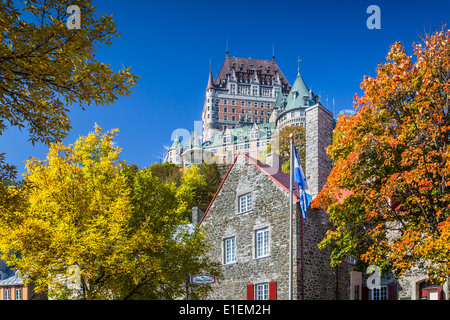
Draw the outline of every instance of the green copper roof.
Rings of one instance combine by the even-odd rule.
[[[299,72],[295,81],[286,99],[286,103],[284,109],[282,105],[279,109],[279,113],[278,116],[293,109],[300,108],[304,108],[317,104],[311,96],[310,98],[310,92]],[[305,100],[306,97],[306,102]]]
[[[192,131],[194,132],[191,132],[189,139],[186,144],[186,150],[193,149],[191,148],[197,147],[201,147],[201,145],[200,140],[199,140],[197,131]]]
[[[169,150],[173,150],[177,148],[179,146],[181,150],[183,147],[183,146],[178,135],[177,135],[172,145],[169,149]]]

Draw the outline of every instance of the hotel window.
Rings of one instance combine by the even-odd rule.
[[[258,107],[258,103],[256,101],[254,104],[254,107]]]
[[[248,117],[247,122],[252,122],[252,117]]]
[[[268,103],[267,106],[267,108],[270,108],[270,103]]]
[[[252,209],[251,200],[251,193],[250,193],[243,195],[239,196],[238,200],[238,204],[239,208],[238,207],[238,212],[241,213],[248,211]]]
[[[251,106],[251,102],[247,102],[247,106]]]
[[[264,115],[264,110],[261,110],[260,114],[263,115]]]
[[[236,117],[234,116],[232,116],[232,121],[236,121]]]
[[[255,234],[255,257],[258,258],[263,257],[267,257],[269,254],[269,232],[268,228],[264,228],[264,229],[257,230]]]
[[[228,120],[227,117],[227,115],[224,115],[224,120]]]
[[[244,114],[245,114],[245,109],[241,109],[241,113]]]
[[[15,300],[22,300],[22,289],[15,289]]]
[[[235,251],[236,253],[235,242],[235,237],[231,237],[224,240],[224,264],[227,264],[232,263],[236,261],[236,256]]]
[[[227,105],[227,100],[224,100],[224,104]]]
[[[258,115],[258,110],[255,109],[254,112],[255,115]]]
[[[243,101],[241,101],[241,105],[244,106],[245,104],[245,102]]]
[[[261,107],[263,108],[264,107],[264,103],[261,103]]]
[[[4,300],[11,300],[11,296],[10,293],[11,295],[10,291],[11,293],[10,289],[4,289]]]
[[[227,112],[227,107],[224,107],[224,112]]]
[[[269,298],[269,284],[267,283],[263,283],[261,284],[256,284],[255,287],[255,299],[258,300],[268,300]]]
[[[235,101],[233,99],[232,101],[232,105],[235,105]]]
[[[380,287],[371,289],[370,292],[371,301],[372,300],[387,300],[388,298],[388,293],[387,286],[382,286]]]
[[[235,113],[236,111],[236,109],[234,108],[232,108],[232,113]]]

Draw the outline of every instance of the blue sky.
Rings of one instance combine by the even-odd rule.
[[[297,73],[297,56],[301,59],[301,73],[307,85],[320,95],[323,104],[333,111],[333,97],[335,102],[335,115],[341,110],[352,108],[354,93],[361,93],[359,86],[364,75],[374,76],[376,66],[384,61],[391,44],[400,40],[411,53],[412,43],[420,40],[419,35],[441,28],[442,22],[448,23],[450,1],[424,1],[302,1],[256,1],[184,1],[105,0],[93,2],[98,6],[98,13],[112,14],[122,35],[120,39],[115,39],[111,47],[102,48],[96,56],[100,61],[109,63],[116,72],[123,66],[130,67],[141,78],[130,97],[121,97],[115,104],[105,107],[89,107],[84,111],[75,107],[71,109],[70,117],[73,129],[63,143],[73,143],[79,136],[89,134],[96,122],[104,129],[119,128],[119,135],[116,141],[122,149],[121,159],[145,167],[163,158],[166,146],[171,145],[171,134],[177,127],[193,131],[195,121],[200,121],[211,58],[213,76],[216,76],[225,58],[226,44],[228,38],[229,56],[271,59],[274,44],[276,61],[289,82],[293,83]],[[33,147],[28,140],[27,132],[11,128],[0,137],[0,152],[6,152],[6,162],[17,165],[19,173],[24,173],[24,161],[31,156],[44,159],[49,149],[45,146],[37,144]],[[366,13],[367,7],[373,4],[381,8],[381,29],[368,30],[366,22],[370,15]]]

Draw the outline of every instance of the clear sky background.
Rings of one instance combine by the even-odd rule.
[[[165,146],[171,146],[171,134],[177,127],[193,131],[195,120],[200,122],[211,59],[213,78],[217,75],[224,61],[227,41],[230,56],[247,57],[271,60],[273,44],[277,63],[292,86],[297,74],[297,56],[301,59],[300,70],[305,82],[316,94],[320,94],[322,103],[333,112],[333,97],[335,102],[334,112],[352,108],[354,93],[362,94],[359,86],[364,75],[375,76],[376,66],[384,61],[390,45],[400,40],[412,55],[412,43],[420,40],[419,35],[441,29],[442,23],[448,23],[450,12],[450,0],[368,1],[341,0],[331,1],[267,1],[263,0],[241,1],[185,1],[103,0],[94,2],[98,7],[98,13],[112,14],[118,29],[122,34],[121,39],[115,39],[112,46],[103,48],[96,55],[101,62],[109,63],[116,72],[124,65],[142,77],[130,97],[120,97],[115,104],[105,107],[72,108],[70,115],[73,129],[63,143],[73,143],[81,135],[88,135],[96,122],[104,129],[119,128],[119,135],[116,141],[122,149],[121,159],[143,168],[161,160],[166,152]],[[6,152],[6,162],[17,165],[19,173],[24,173],[24,161],[31,156],[44,159],[49,149],[45,145],[37,144],[33,147],[28,140],[27,131],[20,132],[14,128],[9,128],[0,138],[0,152]],[[381,8],[381,29],[370,30],[365,26],[370,14],[366,13],[367,7],[373,4]]]

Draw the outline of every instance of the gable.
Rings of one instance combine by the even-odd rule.
[[[217,191],[199,223],[200,226],[219,197],[229,197],[230,199],[229,204],[236,203],[237,196],[251,189],[256,191],[256,193],[262,192],[266,192],[269,190],[258,190],[264,187],[261,185],[270,186],[270,190],[278,190],[282,196],[283,193],[288,199],[289,195],[289,175],[268,165],[254,159],[240,152],[239,153],[228,170]],[[294,202],[299,202],[298,189],[295,182],[294,185]],[[228,187],[230,176],[233,180],[233,186],[230,191]],[[223,194],[224,185],[227,185],[226,194]],[[249,185],[253,185],[253,188],[248,188]],[[241,172],[234,172],[239,170]]]

